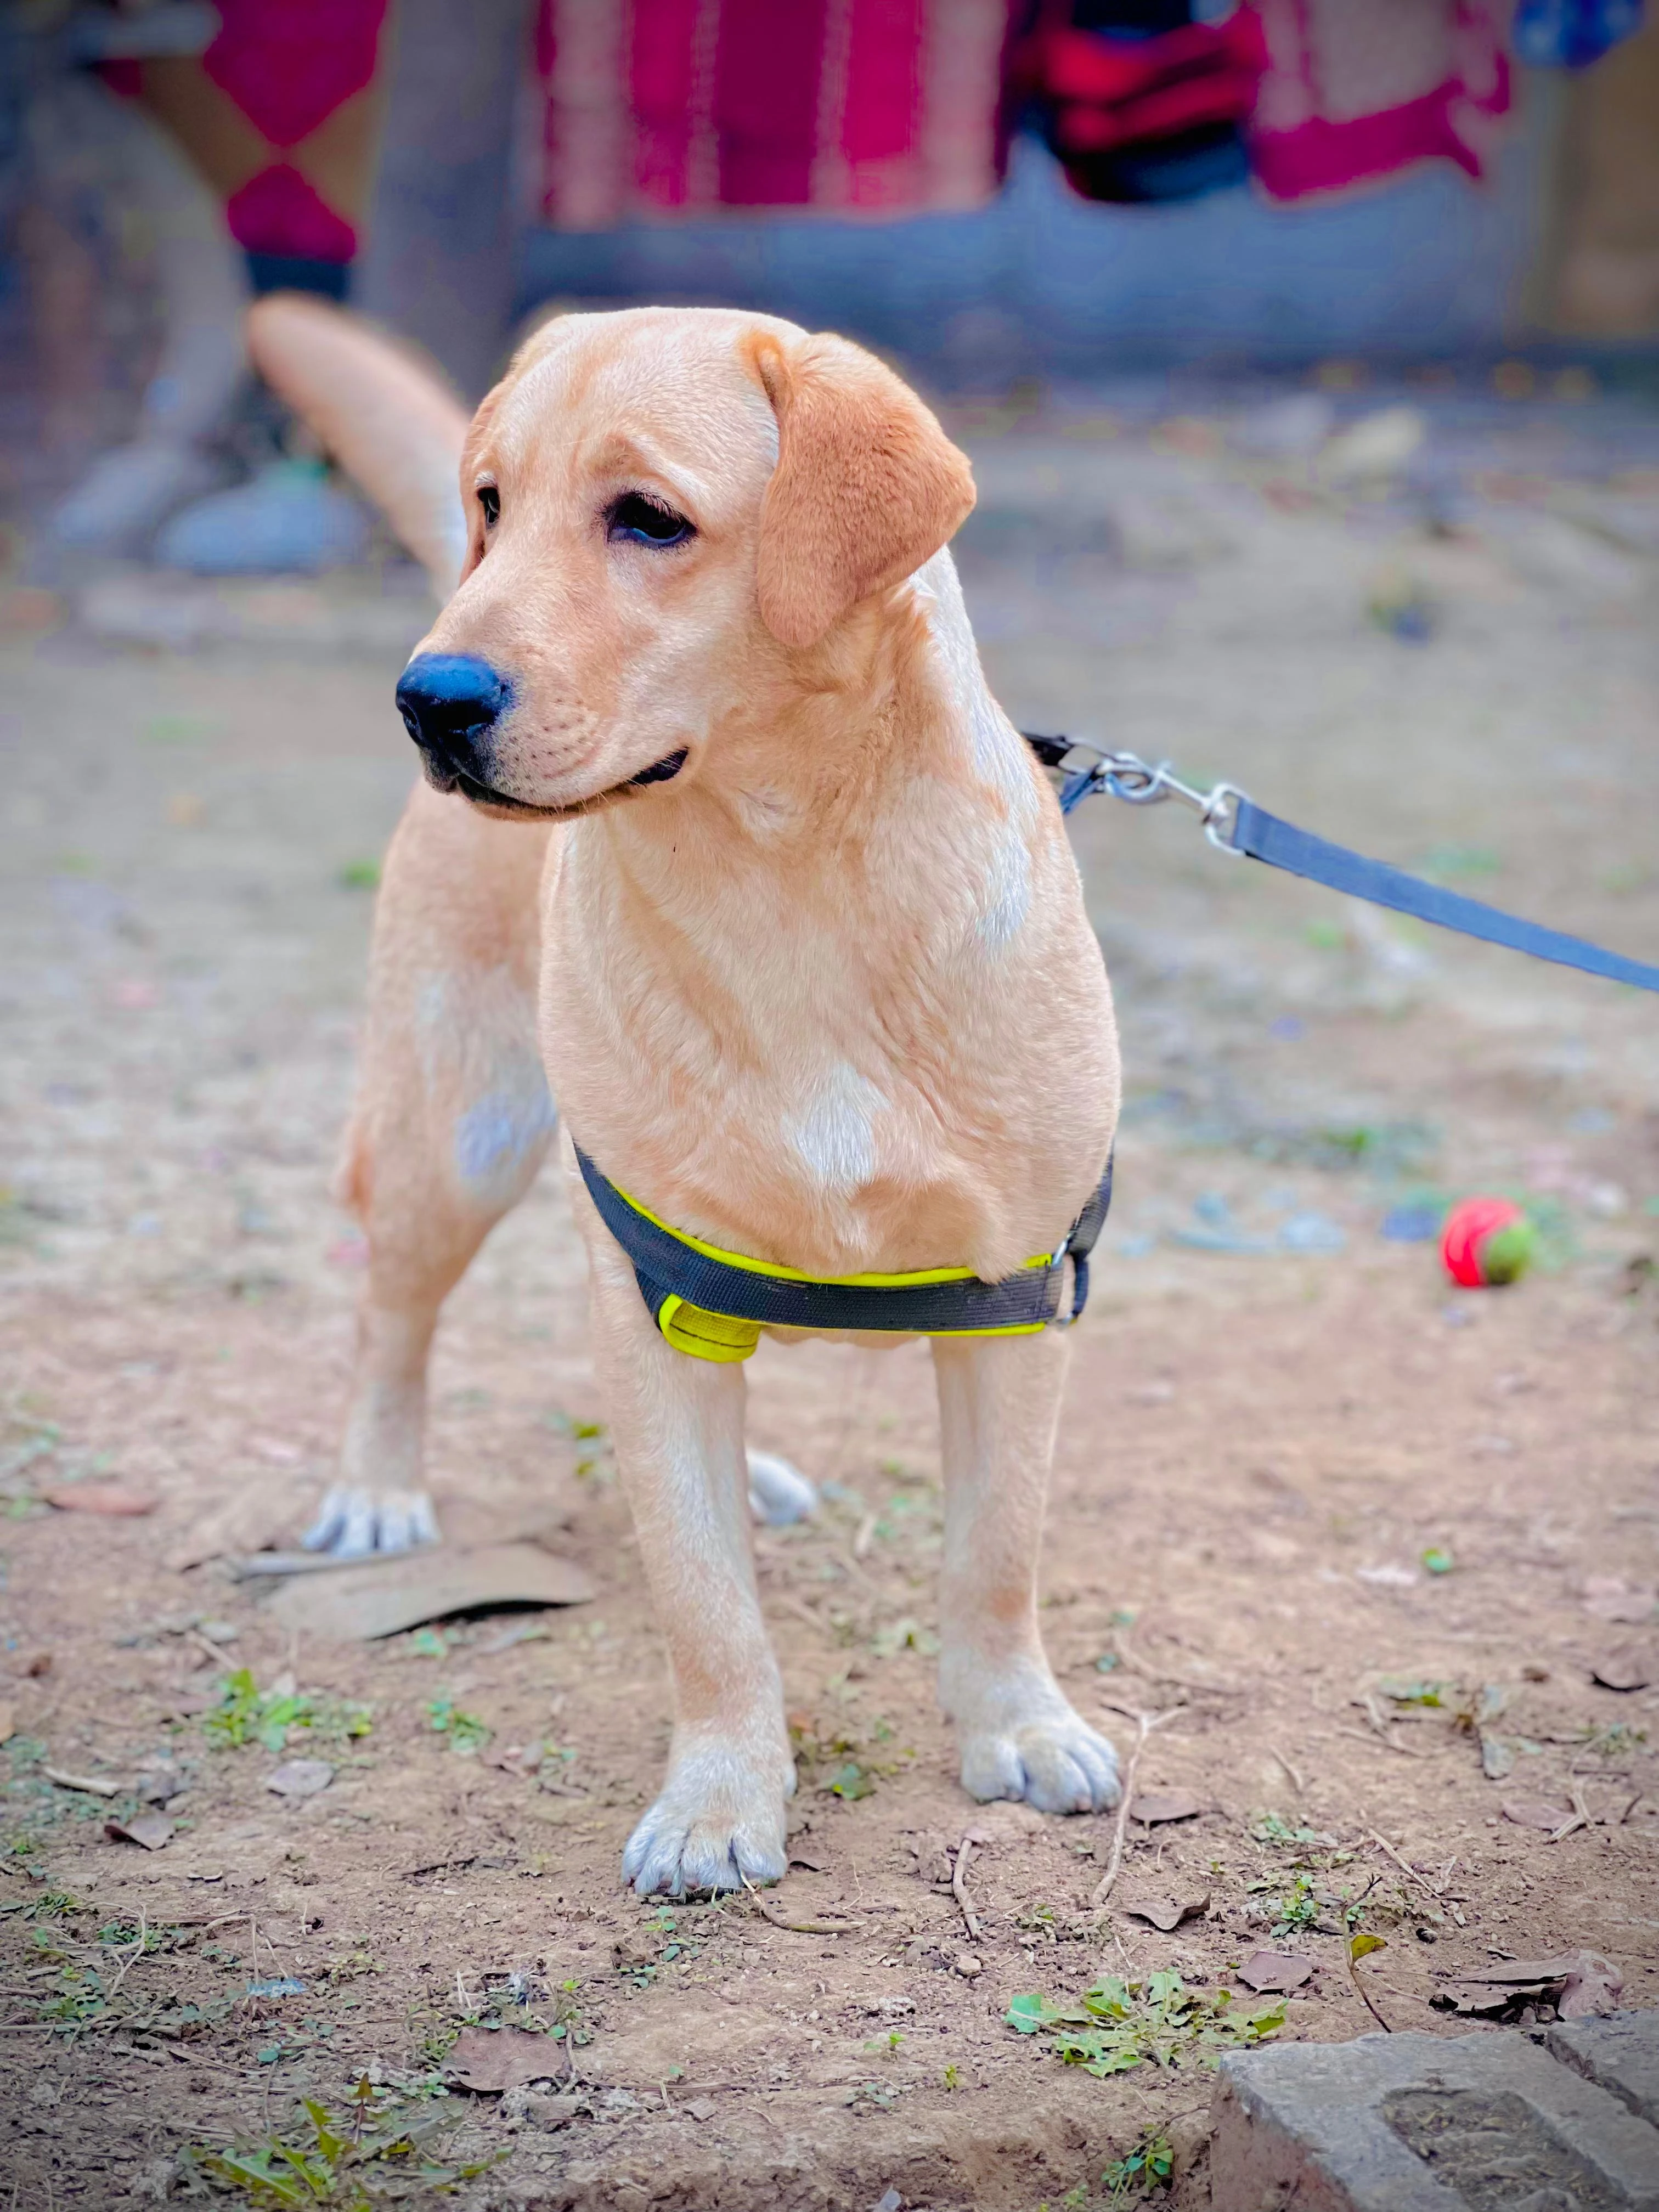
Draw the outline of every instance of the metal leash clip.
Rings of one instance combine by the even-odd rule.
[[[1168,761],[1152,764],[1133,752],[1109,750],[1085,740],[1073,740],[1069,750],[1093,756],[1090,767],[1066,774],[1059,798],[1063,814],[1069,814],[1082,799],[1098,790],[1131,805],[1149,805],[1174,797],[1197,811],[1209,841],[1216,848],[1239,858],[1246,857],[1231,841],[1237,805],[1248,796],[1237,787],[1223,781],[1204,793],[1181,781]]]

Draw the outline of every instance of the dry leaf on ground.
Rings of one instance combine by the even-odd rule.
[[[1130,1808],[1132,1818],[1148,1826],[1179,1821],[1195,1817],[1204,1809],[1200,1802],[1189,1793],[1178,1790],[1142,1793],[1136,1796]]]
[[[459,1612],[501,1606],[578,1604],[592,1599],[596,1585],[582,1568],[529,1543],[514,1542],[467,1552],[426,1551],[382,1562],[285,1583],[271,1602],[270,1612],[287,1628],[348,1640],[375,1640]]]
[[[1525,1799],[1505,1800],[1500,1808],[1502,1817],[1515,1825],[1553,1833],[1573,1817],[1571,1810],[1545,1801]]]
[[[1493,1969],[1464,1972],[1430,1999],[1434,2007],[1462,2014],[1492,2017],[1539,2003],[1553,2003],[1564,2018],[1584,2017],[1613,2011],[1623,1988],[1623,1973],[1601,1954],[1583,1950],[1541,1960],[1508,1961]]]
[[[1156,1895],[1121,1901],[1117,1910],[1146,1921],[1163,1932],[1171,1932],[1188,1918],[1202,1916],[1209,1910],[1210,1896],[1207,1893],[1180,1899]]]
[[[283,1762],[266,1778],[265,1788],[276,1793],[289,1797],[303,1798],[313,1796],[327,1787],[334,1778],[335,1768],[327,1762],[319,1759],[301,1758]]]
[[[160,1502],[157,1492],[115,1483],[89,1481],[42,1489],[38,1494],[45,1503],[62,1511],[92,1514],[109,1517],[137,1517],[152,1513]]]
[[[1304,1955],[1257,1951],[1237,1969],[1237,1978],[1257,1993],[1283,1993],[1297,1989],[1311,1978],[1315,1962]]]
[[[1591,1662],[1592,1680],[1603,1686],[1620,1692],[1632,1692],[1648,1687],[1655,1678],[1655,1666],[1651,1656],[1631,1644],[1607,1652]]]
[[[1644,1623],[1653,1620],[1659,1608],[1659,1592],[1650,1587],[1631,1586],[1620,1577],[1599,1577],[1589,1578],[1584,1584],[1583,1602],[1586,1610],[1601,1620],[1617,1623]]]
[[[107,1821],[105,1826],[105,1834],[110,1840],[131,1842],[149,1851],[159,1850],[167,1844],[175,1832],[175,1823],[163,1812],[149,1810],[138,1813],[126,1822]]]
[[[549,2036],[511,2026],[495,2030],[470,2026],[461,2030],[445,2062],[446,2078],[478,2094],[496,2094],[537,2080],[553,2080],[563,2070],[563,2054],[561,2045]]]

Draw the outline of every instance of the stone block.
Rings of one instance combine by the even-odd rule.
[[[1345,2045],[1267,2045],[1222,2061],[1212,2118],[1212,2212],[1659,2212],[1659,2132],[1596,2080],[1558,2062],[1523,2034],[1498,2033],[1448,2039],[1418,2033],[1369,2036]]]
[[[1560,2022],[1542,2033],[1543,2045],[1560,2062],[1620,2099],[1629,2110],[1650,2124],[1659,2128],[1659,2009],[1629,2010],[1608,2016]]]

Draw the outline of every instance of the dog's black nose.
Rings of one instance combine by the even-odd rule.
[[[493,666],[476,656],[429,653],[417,656],[408,664],[397,687],[396,702],[409,733],[441,775],[461,772],[483,781],[489,732],[511,703],[511,684]]]

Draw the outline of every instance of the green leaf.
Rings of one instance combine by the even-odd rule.
[[[1142,2054],[1133,2050],[1119,2048],[1087,2063],[1085,2070],[1097,2078],[1104,2078],[1131,2070],[1143,2063]]]
[[[1444,1703],[1443,1692],[1449,1686],[1440,1682],[1412,1680],[1401,1678],[1384,1677],[1376,1684],[1380,1692],[1396,1704],[1441,1709]]]
[[[1082,2002],[1088,2014],[1121,2019],[1127,2018],[1132,2008],[1132,2001],[1128,1987],[1118,1978],[1107,1977],[1084,1992]]]
[[[1350,1960],[1354,1962],[1373,1953],[1388,1948],[1385,1940],[1373,1933],[1355,1933],[1350,1939],[1349,1947]]]
[[[307,2099],[302,2101],[315,2132],[317,2151],[321,2157],[331,2164],[338,2160],[348,2147],[348,2138],[336,2131],[326,2108],[312,2100]]]
[[[1421,1553],[1421,1562],[1426,1571],[1434,1576],[1447,1575],[1454,1571],[1455,1560],[1450,1550],[1443,1547],[1431,1547]]]
[[[1024,2034],[1036,2033],[1053,2019],[1052,2008],[1040,1994],[1032,1993],[1014,1996],[1004,2017],[1005,2022]]]

